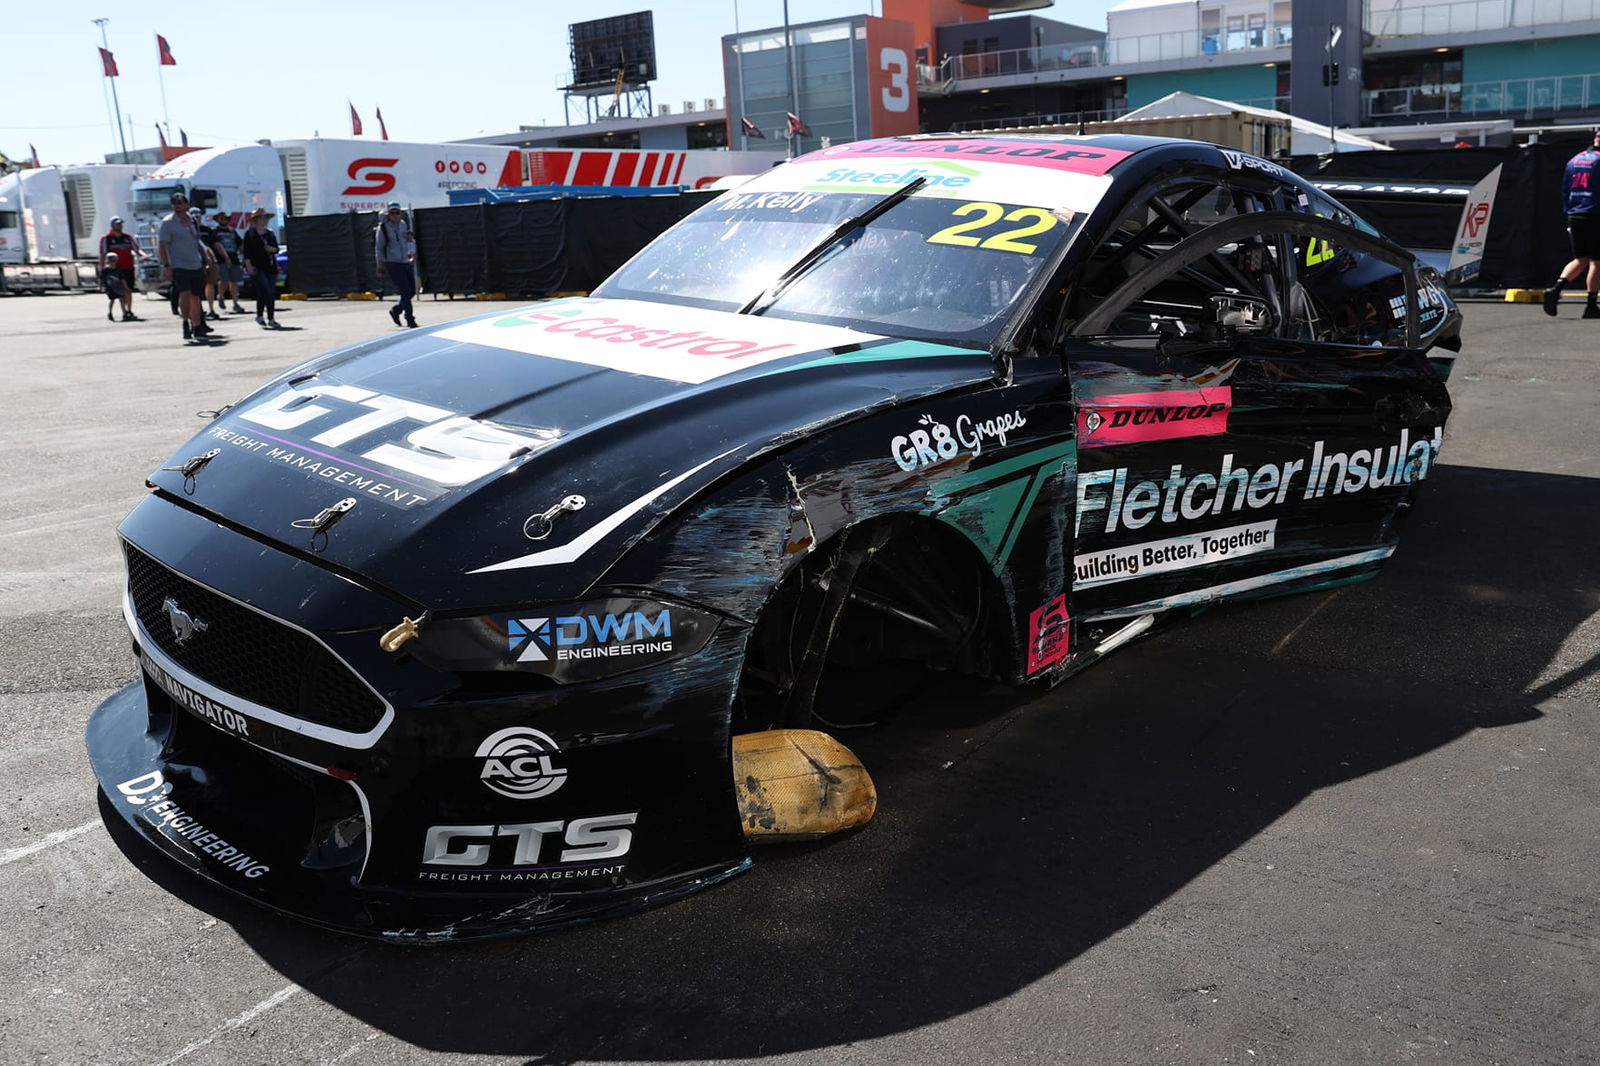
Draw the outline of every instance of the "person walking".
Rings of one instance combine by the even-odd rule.
[[[108,232],[102,236],[99,249],[102,272],[113,271],[120,277],[122,283],[119,299],[122,305],[121,321],[138,321],[142,320],[132,312],[132,293],[135,288],[135,258],[145,254],[136,237],[124,231],[122,218],[114,217],[110,220]],[[111,292],[114,287],[107,285],[107,291]]]
[[[250,227],[243,236],[241,250],[245,274],[254,289],[256,305],[256,323],[264,328],[279,329],[275,316],[278,243],[268,223],[273,214],[258,206],[250,215]]]
[[[1573,258],[1563,269],[1553,285],[1543,293],[1543,308],[1546,315],[1555,316],[1564,285],[1586,276],[1587,300],[1582,316],[1586,319],[1600,319],[1600,305],[1596,302],[1600,289],[1600,201],[1594,183],[1600,163],[1600,130],[1596,130],[1592,145],[1576,155],[1566,164],[1563,182],[1563,197]]]
[[[375,233],[375,251],[379,272],[386,271],[398,293],[397,303],[388,312],[395,325],[399,326],[403,314],[407,328],[417,328],[412,301],[416,291],[414,270],[415,252],[415,241],[399,203],[391,202]]]
[[[219,211],[213,216],[215,240],[213,247],[219,256],[219,298],[226,308],[230,296],[232,303],[231,311],[239,315],[246,312],[239,302],[239,285],[243,279],[243,271],[240,256],[240,235],[233,229],[228,212]]]
[[[181,191],[171,195],[172,213],[161,222],[158,232],[158,252],[164,276],[174,291],[178,293],[184,340],[196,343],[207,343],[207,335],[213,331],[203,320],[203,298],[206,276],[205,266],[213,257],[211,251],[203,246],[189,214],[187,196]]]
[[[208,223],[200,207],[191,207],[190,212],[200,242],[212,255],[205,268],[205,282],[204,301],[207,308],[204,316],[210,320],[220,320],[222,316],[215,307],[220,285],[220,262],[216,245],[216,232]]]

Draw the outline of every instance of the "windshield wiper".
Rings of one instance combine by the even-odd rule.
[[[927,177],[918,177],[873,204],[865,210],[839,223],[817,244],[783,273],[770,285],[740,308],[738,314],[759,314],[776,301],[793,282],[822,258],[824,254],[857,229],[867,226],[927,183]]]

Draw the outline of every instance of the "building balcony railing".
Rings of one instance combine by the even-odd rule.
[[[1292,23],[1285,21],[1240,29],[1189,29],[1157,34],[1110,38],[1106,47],[1109,64],[1125,64],[1157,62],[1241,52],[1254,52],[1288,46],[1293,40]]]
[[[919,66],[919,88],[945,89],[956,82],[1013,76],[1040,72],[1072,70],[1106,65],[1106,58],[1102,47],[1098,42],[1045,46],[946,57],[937,65]]]
[[[1373,123],[1413,118],[1428,120],[1455,118],[1507,118],[1534,119],[1559,113],[1600,110],[1600,74],[1589,74],[1473,82],[1456,85],[1369,90],[1363,92],[1364,112]]]
[[[1127,106],[1104,109],[1002,117],[959,121],[951,125],[950,132],[972,132],[1002,129],[1022,129],[1057,126],[1070,126],[1078,124],[1113,120],[1127,113]]]
[[[1461,2],[1407,7],[1403,0],[1374,4],[1369,0],[1364,6],[1364,24],[1371,35],[1378,38],[1420,36],[1453,36],[1468,33],[1562,23],[1600,21],[1600,0],[1465,0]]]

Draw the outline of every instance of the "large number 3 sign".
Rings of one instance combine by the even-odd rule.
[[[889,74],[889,84],[880,90],[881,105],[887,111],[900,113],[909,110],[911,98],[909,78],[910,69],[907,53],[901,48],[885,47],[880,49],[879,68]]]

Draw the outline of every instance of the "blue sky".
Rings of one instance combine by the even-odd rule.
[[[0,152],[22,159],[32,142],[44,163],[95,162],[117,147],[99,63],[100,30],[90,20],[102,16],[120,71],[117,86],[122,114],[132,116],[129,148],[156,144],[155,124],[164,117],[154,34],[166,36],[178,65],[164,68],[165,106],[175,140],[181,126],[195,145],[226,145],[269,139],[349,135],[347,96],[355,105],[371,138],[378,136],[373,108],[381,106],[393,140],[440,141],[515,130],[518,125],[564,124],[560,84],[569,67],[567,25],[572,21],[653,9],[659,58],[654,101],[673,105],[724,96],[718,42],[728,32],[782,24],[782,0],[589,0],[579,5],[481,0],[468,4],[389,2],[363,5],[295,0],[240,6],[129,4],[56,0],[12,7],[6,18],[6,106],[0,110]],[[880,14],[880,0],[789,0],[790,19],[796,23],[859,13]],[[1060,0],[1035,15],[1104,29],[1106,0]]]

